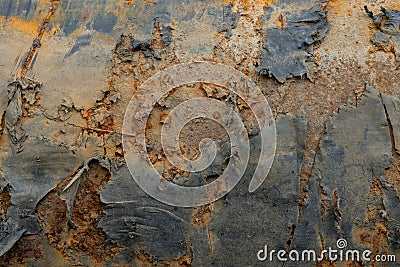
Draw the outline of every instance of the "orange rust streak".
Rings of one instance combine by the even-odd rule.
[[[45,17],[39,29],[37,37],[34,41],[39,41],[40,44],[43,37],[47,27],[57,8],[60,2],[60,0],[54,0],[50,2],[51,6],[50,10]],[[38,46],[33,43],[30,50],[25,62],[24,66],[19,75],[22,78],[24,78],[26,74],[29,69],[33,59],[36,53]]]
[[[245,10],[250,10],[255,9],[256,6],[270,6],[280,1],[278,0],[225,0],[224,3],[226,5],[231,3],[235,6],[240,6]]]
[[[124,0],[123,2],[128,5],[132,5],[134,4],[136,0]],[[146,0],[141,0],[144,2],[151,4],[156,4],[156,1]]]

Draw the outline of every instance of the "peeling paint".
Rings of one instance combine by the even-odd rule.
[[[280,83],[285,82],[287,78],[294,77],[301,77],[306,74],[312,72],[309,65],[315,63],[313,51],[313,45],[318,42],[324,39],[329,28],[329,24],[326,15],[326,7],[319,1],[305,1],[300,12],[294,8],[299,8],[296,1],[285,1],[284,4],[289,6],[282,6],[276,5],[265,8],[264,23],[264,50],[262,56],[262,62],[260,66],[260,74],[275,78]],[[276,11],[284,8],[284,11],[278,15],[278,23],[270,23]]]
[[[378,50],[382,50],[386,52],[394,53],[397,62],[400,62],[400,11],[396,10],[392,10],[381,7],[382,12],[376,15],[365,6],[365,10],[369,17],[373,20],[374,24],[380,31],[380,32],[375,33],[371,39],[371,42],[376,46]]]

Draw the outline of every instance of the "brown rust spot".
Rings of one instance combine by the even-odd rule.
[[[16,266],[25,265],[30,258],[35,261],[39,261],[44,258],[43,249],[39,241],[36,236],[24,236],[14,245],[13,249],[7,252],[2,258],[0,262],[0,266]]]
[[[0,192],[0,221],[4,221],[7,219],[6,216],[7,210],[10,204],[11,197],[9,193],[9,189],[10,189],[8,186],[4,188],[2,192]]]
[[[106,258],[112,256],[117,252],[116,247],[107,243],[105,234],[102,229],[97,228],[97,224],[103,215],[104,204],[100,200],[99,192],[104,185],[110,180],[111,176],[107,170],[102,167],[97,163],[92,163],[89,167],[89,173],[85,173],[79,186],[72,210],[71,218],[78,227],[70,237],[68,241],[69,245],[74,248],[90,255],[96,260],[101,262]]]
[[[54,245],[56,248],[61,250],[63,245],[62,241],[65,237],[66,234],[65,229],[67,225],[67,220],[66,216],[67,208],[65,202],[58,197],[55,191],[52,191],[38,204],[37,209],[37,214],[39,218],[41,226],[46,237],[51,245]]]
[[[192,266],[192,258],[186,255],[184,255],[176,259],[170,260],[155,260],[154,257],[142,251],[135,250],[135,255],[138,263],[140,267],[156,266],[165,267],[187,267]]]
[[[346,14],[347,9],[346,5],[346,1],[344,0],[330,0],[328,4],[328,9],[330,13],[331,11],[334,15],[338,16],[342,16]]]
[[[65,202],[59,198],[58,194],[71,179],[67,179],[58,185],[56,189],[45,197],[39,204],[37,209],[37,213],[47,238],[50,244],[63,253],[70,263],[79,264],[81,258],[85,256],[89,257],[93,264],[99,264],[113,257],[119,250],[117,246],[112,244],[107,241],[105,232],[96,226],[103,215],[104,204],[100,200],[99,192],[104,185],[108,182],[111,177],[110,173],[96,162],[89,165],[89,172],[82,175],[81,180],[71,212],[71,219],[78,226],[75,228],[68,224],[66,215],[67,209]]]
[[[372,203],[381,203],[378,205],[383,206],[382,199],[382,185],[379,179],[374,179],[371,186],[370,186],[367,194],[369,202],[368,206],[369,212],[366,216],[366,221],[369,225],[358,230],[354,234],[360,243],[369,247],[372,252],[371,259],[376,255],[380,254],[388,249],[387,230],[384,224],[384,219],[380,216],[380,211],[377,206]],[[371,263],[371,266],[377,266],[376,263]]]
[[[336,264],[331,262],[327,260],[324,260],[320,262],[316,262],[314,266],[317,267],[336,267]]]
[[[284,15],[283,14],[279,14],[277,20],[278,26],[282,29],[286,28],[286,19]]]
[[[211,217],[212,207],[213,207],[212,204],[208,204],[203,206],[195,208],[194,214],[192,217],[191,224],[195,226],[198,226],[208,222]]]
[[[232,3],[233,5],[233,10],[236,11],[239,9],[243,9],[245,11],[254,11],[261,12],[263,11],[263,7],[267,6],[268,7],[273,5],[280,1],[278,0],[225,0],[224,3],[226,5]]]

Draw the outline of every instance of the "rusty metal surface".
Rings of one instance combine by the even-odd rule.
[[[0,221],[0,266],[282,266],[283,262],[260,262],[256,253],[266,245],[276,250],[311,249],[318,251],[333,246],[339,238],[347,239],[348,247],[361,250],[370,249],[373,254],[394,254],[398,263],[364,263],[368,266],[397,266],[400,261],[400,157],[399,153],[400,133],[399,2],[394,0],[376,1],[309,0],[233,1],[152,1],[0,0],[0,115]],[[238,112],[249,135],[250,157],[244,176],[232,191],[213,203],[193,208],[173,207],[151,198],[135,183],[126,165],[122,139],[124,115],[132,97],[140,85],[159,71],[178,64],[201,61],[216,62],[236,69],[253,80],[268,101],[276,122],[277,141],[275,159],[267,178],[255,192],[248,192],[249,184],[259,160],[261,142],[255,116],[243,100],[220,86],[200,82],[178,87],[155,104],[146,124],[146,143],[150,161],[166,180],[185,184],[210,183],[225,170],[230,153],[228,133],[215,122],[199,118],[185,126],[180,134],[181,152],[190,160],[197,158],[200,140],[207,137],[217,141],[219,152],[210,168],[193,174],[178,168],[168,161],[161,144],[162,128],[173,108],[186,100],[203,97],[222,101]],[[288,262],[283,266],[362,266],[362,261],[334,262],[323,260],[316,262]]]

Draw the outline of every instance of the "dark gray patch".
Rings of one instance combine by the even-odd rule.
[[[222,25],[219,26],[219,32],[226,32],[226,38],[230,38],[232,34],[231,31],[231,29],[235,29],[237,27],[239,18],[240,16],[239,14],[232,11],[232,8],[233,4],[231,3],[223,7],[223,20]]]
[[[93,16],[98,13],[104,13],[104,6],[100,6],[105,4],[104,1],[92,1],[92,0],[81,2],[83,1],[72,0],[67,1],[61,1],[61,11],[64,15],[61,21],[61,28],[66,35],[69,35],[79,28],[84,25],[84,19],[86,15],[84,14],[84,10],[88,10],[93,12]],[[56,19],[52,19],[52,23],[57,23]],[[97,11],[96,13],[93,11]]]
[[[165,45],[170,45],[172,41],[172,32],[173,28],[170,26],[161,26],[161,36],[162,40]]]
[[[97,31],[101,33],[108,34],[112,32],[118,20],[118,17],[115,15],[111,13],[106,13],[108,14],[97,14],[94,19],[93,22],[92,28]]]
[[[229,138],[230,137],[226,137],[221,140],[216,140],[214,141],[217,147],[218,151],[216,157],[210,166],[204,170],[199,172],[195,172],[190,174],[189,179],[185,179],[174,181],[178,184],[186,186],[200,186],[204,185],[209,182],[215,177],[219,177],[223,173],[229,162],[229,158],[231,153],[231,144]]]
[[[121,35],[119,40],[116,45],[114,51],[119,57],[122,62],[131,62],[133,59],[133,53],[137,52],[141,52],[145,57],[153,57],[157,60],[161,60],[161,58],[157,52],[154,49],[152,45],[154,40],[153,38],[145,40],[139,40],[134,37],[130,35]]]
[[[159,30],[161,39],[164,45],[167,46],[171,44],[172,40],[172,34],[173,28],[172,26],[163,24],[158,18],[155,18],[154,22],[154,26],[155,30]]]
[[[127,261],[135,257],[132,253],[132,248],[140,253],[152,255],[154,261],[175,259],[183,255],[191,257],[193,252],[193,266],[221,266],[228,261],[235,266],[242,266],[257,262],[256,254],[258,250],[263,248],[265,244],[279,244],[279,248],[284,248],[289,238],[291,229],[296,223],[298,212],[298,205],[297,200],[299,185],[299,177],[305,146],[305,121],[300,118],[294,118],[286,115],[279,117],[277,124],[278,145],[276,159],[269,175],[263,186],[253,193],[248,193],[248,185],[256,164],[251,163],[245,175],[234,190],[225,197],[215,203],[208,229],[211,234],[213,251],[211,253],[207,230],[204,224],[197,226],[191,224],[193,209],[173,207],[159,202],[151,198],[136,185],[125,165],[119,168],[114,168],[112,179],[101,193],[101,201],[106,204],[104,211],[106,215],[101,221],[99,226],[105,229],[108,237],[122,247],[121,253],[115,257]],[[256,135],[251,137],[251,162],[257,162],[259,153],[260,137]],[[224,160],[222,156],[214,165],[223,165]],[[221,149],[229,154],[229,150],[222,142]]]
[[[0,1],[0,16],[4,16],[7,19],[13,16],[21,18],[28,21],[29,20],[33,19],[33,18],[36,13],[39,1],[40,0],[24,0],[20,1],[10,0],[2,0],[4,1]]]
[[[73,32],[78,29],[80,25],[80,21],[77,17],[71,16],[67,16],[64,22],[63,21],[62,29],[66,36],[70,35]]]
[[[382,100],[387,114],[388,124],[389,122],[392,129],[392,130],[394,146],[395,151],[399,154],[400,154],[400,100],[397,98],[390,96],[382,94]]]
[[[155,51],[152,46],[153,39],[145,40],[144,41],[136,39],[133,37],[131,37],[131,44],[130,49],[133,51],[141,51],[145,57],[149,57],[152,56],[156,59],[160,60],[161,58]]]
[[[248,193],[248,186],[258,159],[258,151],[260,147],[260,140],[257,135],[250,138],[251,145],[250,164],[244,176],[233,190],[223,198],[215,203],[212,213],[212,219],[208,225],[208,229],[211,235],[211,245],[208,236],[207,229],[204,224],[193,230],[193,266],[265,266],[266,262],[259,262],[257,258],[257,252],[268,245],[270,249],[285,249],[290,236],[291,229],[296,225],[298,214],[299,177],[305,148],[305,138],[306,124],[305,119],[283,115],[276,120],[277,134],[277,146],[275,159],[270,172],[261,187],[252,193]],[[281,266],[280,261],[268,262],[267,266]]]
[[[104,211],[106,216],[100,221],[99,226],[104,228],[108,237],[122,247],[121,252],[126,260],[128,261],[134,247],[136,253],[143,253],[152,255],[155,260],[171,260],[187,254],[189,249],[187,243],[188,233],[190,226],[190,221],[191,209],[173,207],[162,203],[152,198],[140,189],[131,176],[127,167],[124,165],[120,167],[112,169],[112,179],[100,194],[102,202],[106,204]]]
[[[270,21],[275,19],[272,15],[274,8],[266,8],[264,18],[262,19],[264,26],[264,50],[262,56],[262,61],[259,72],[263,75],[273,76],[278,82],[283,83],[290,77],[300,77],[312,71],[307,64],[312,63],[315,65],[315,61],[313,53],[313,45],[318,42],[324,39],[329,28],[329,24],[326,16],[327,14],[326,8],[322,4],[323,1],[304,1],[304,9],[297,11],[282,11],[281,15],[283,27],[279,27],[275,21]],[[286,1],[277,3],[278,4],[289,5],[298,3],[298,1]],[[288,7],[283,10],[290,10]]]

